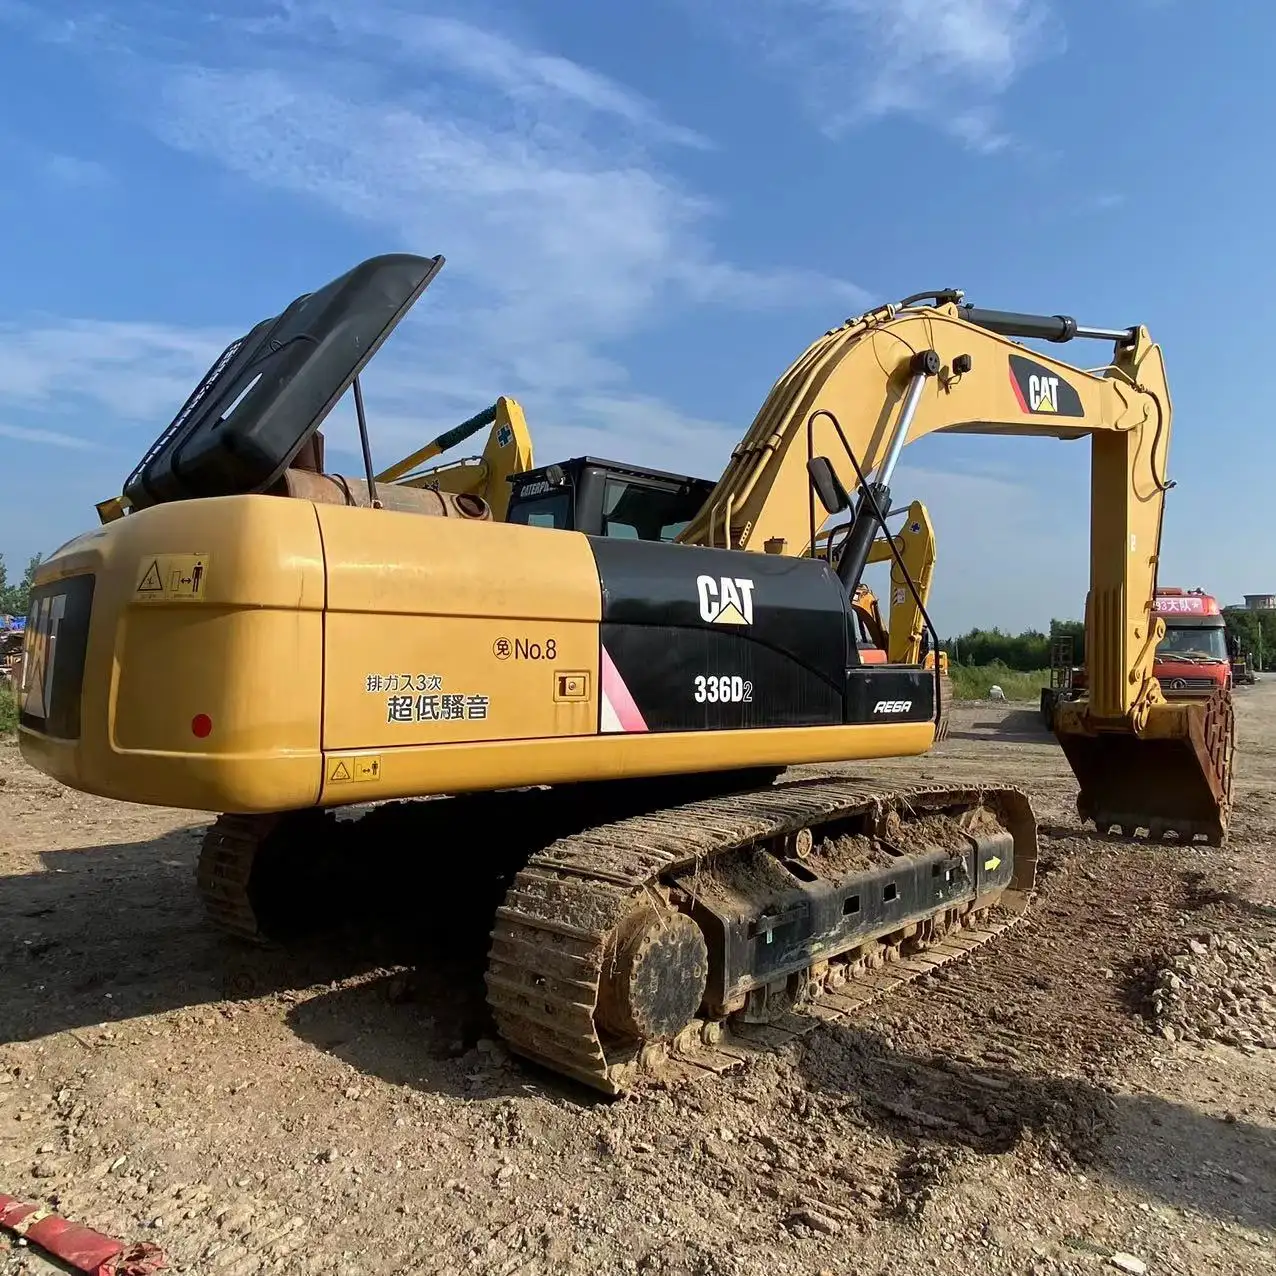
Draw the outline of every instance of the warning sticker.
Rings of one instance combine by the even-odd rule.
[[[202,601],[206,593],[209,558],[208,554],[172,554],[153,556],[140,560],[135,589],[135,602],[163,601]]]
[[[357,782],[371,782],[379,780],[381,769],[380,756],[371,756],[369,757],[357,757],[352,759],[353,767],[353,779]]]
[[[335,759],[330,766],[327,778],[330,783],[378,782],[381,777],[381,755],[358,755],[349,757]]]

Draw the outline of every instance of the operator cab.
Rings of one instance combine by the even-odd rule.
[[[591,535],[642,540],[672,542],[699,512],[715,485],[712,481],[584,456],[510,476],[513,489],[507,522],[576,531]]]

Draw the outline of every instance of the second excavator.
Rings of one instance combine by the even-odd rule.
[[[1067,318],[978,310],[956,293],[918,294],[849,320],[814,343],[779,379],[718,481],[664,526],[673,539],[599,535],[518,521],[518,485],[502,520],[474,491],[383,492],[371,465],[358,378],[373,353],[442,267],[441,257],[376,257],[261,323],[223,355],[124,485],[122,514],[63,546],[40,567],[32,597],[19,719],[23,756],[66,785],[115,798],[221,813],[205,839],[199,878],[212,917],[231,932],[258,938],[309,858],[335,854],[354,865],[388,829],[441,869],[420,920],[450,913],[494,858],[513,863],[492,927],[486,989],[497,1028],[513,1051],[613,1095],[671,1067],[719,1070],[750,1033],[778,1032],[802,1010],[847,1013],[872,993],[973,949],[1026,907],[1035,882],[1036,826],[1028,796],[1011,786],[965,782],[889,789],[840,773],[786,779],[790,766],[925,754],[942,712],[938,661],[863,661],[854,602],[874,544],[884,540],[938,653],[922,595],[887,527],[894,471],[905,444],[941,430],[1091,439],[1092,475],[1088,695],[1061,708],[1055,728],[1080,784],[1079,810],[1103,829],[1218,842],[1228,827],[1233,734],[1230,699],[1168,703],[1151,670],[1162,623],[1152,611],[1172,414],[1161,354],[1144,328],[1089,329]],[[364,454],[363,486],[298,465],[327,412],[353,387]],[[1089,372],[1027,349],[1014,338],[1110,342],[1111,362]],[[370,815],[337,821],[337,809],[368,804]]]

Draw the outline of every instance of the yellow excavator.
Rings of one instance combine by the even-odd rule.
[[[442,266],[442,257],[375,257],[258,325],[225,352],[123,485],[128,511],[64,545],[40,566],[33,591],[20,710],[20,746],[29,763],[68,786],[122,800],[221,813],[204,840],[198,879],[211,916],[228,931],[256,939],[310,856],[336,855],[361,872],[373,837],[390,829],[441,869],[421,916],[450,915],[490,858],[514,861],[493,925],[485,982],[496,1027],[513,1051],[612,1095],[653,1073],[729,1068],[750,1042],[785,1040],[796,1022],[843,1014],[891,987],[972,950],[1025,910],[1035,882],[1036,826],[1029,798],[1014,787],[966,781],[889,789],[840,773],[793,780],[788,767],[925,754],[943,709],[938,663],[861,660],[853,600],[875,541],[883,538],[938,652],[920,590],[887,528],[892,474],[905,444],[940,430],[1092,440],[1088,694],[1061,707],[1054,727],[1079,783],[1078,809],[1102,831],[1220,842],[1229,822],[1234,731],[1229,697],[1168,703],[1151,671],[1161,625],[1152,610],[1172,415],[1161,353],[1144,328],[1086,329],[1071,319],[975,309],[957,293],[918,294],[852,318],[817,341],[781,376],[711,491],[678,476],[579,462],[516,475],[504,520],[478,495],[375,482],[358,376]],[[321,474],[312,443],[323,418],[351,387],[366,467],[363,481]],[[1014,338],[1110,341],[1112,362],[1089,372],[1027,349]],[[572,528],[573,510],[596,500],[602,535]],[[827,554],[811,552],[824,528],[849,513]],[[368,804],[369,815],[338,821],[337,809]]]

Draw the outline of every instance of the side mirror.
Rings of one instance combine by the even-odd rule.
[[[810,459],[807,463],[808,472],[813,486],[822,504],[829,515],[834,515],[851,507],[851,499],[826,457],[818,456]]]

